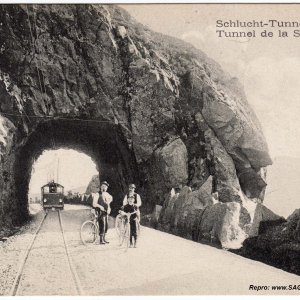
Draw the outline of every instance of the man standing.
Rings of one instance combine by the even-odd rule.
[[[99,192],[94,194],[93,197],[93,206],[96,210],[98,213],[99,230],[100,240],[100,245],[104,245],[109,242],[105,239],[105,236],[107,232],[108,226],[108,214],[109,216],[111,210],[110,208],[110,204],[112,201],[112,197],[107,191],[109,185],[106,180],[101,183],[101,184]]]
[[[133,204],[137,207],[137,215],[140,220],[140,213],[139,209],[142,204],[140,195],[135,192],[136,187],[135,184],[129,184],[129,191],[125,196],[123,202],[123,206],[127,205],[129,202],[130,198],[134,199],[133,200]]]

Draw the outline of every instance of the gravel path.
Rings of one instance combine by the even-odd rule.
[[[66,239],[81,282],[85,295],[211,295],[246,294],[254,295],[261,294],[272,294],[270,290],[257,292],[249,290],[249,285],[278,285],[293,284],[300,285],[300,277],[261,263],[247,259],[229,252],[201,244],[148,228],[142,227],[141,236],[137,248],[127,249],[119,247],[116,233],[114,229],[109,230],[108,237],[110,244],[106,245],[95,245],[85,246],[80,244],[78,234],[81,222],[88,218],[88,212],[79,211],[75,212],[64,211],[62,216],[65,224]],[[300,290],[287,292],[277,292],[273,294],[287,294],[300,295]],[[113,227],[112,219],[110,227]]]
[[[44,213],[36,208],[33,208],[32,213],[34,213],[31,222],[23,226],[19,232],[15,235],[8,238],[7,242],[0,242],[0,295],[8,295],[11,287],[18,272],[19,266],[27,248],[32,239],[35,232],[43,217]]]
[[[17,295],[21,296],[26,295],[75,295],[77,294],[69,264],[59,222],[58,213],[55,211],[49,211],[44,223],[34,243],[27,260],[20,280],[19,289]]]
[[[271,290],[258,292],[249,290],[249,285],[278,285],[293,284],[300,285],[300,277],[258,262],[246,259],[226,251],[214,248],[148,228],[142,227],[138,248],[127,249],[119,247],[117,237],[114,229],[109,229],[108,238],[111,244],[85,246],[81,244],[79,232],[81,223],[89,218],[89,209],[73,206],[67,207],[61,214],[65,232],[65,236],[74,265],[82,285],[84,295],[197,295],[272,294]],[[60,233],[54,228],[44,230],[45,235],[40,244],[30,264],[36,268],[26,277],[31,285],[35,280],[41,287],[45,281],[39,278],[40,274],[49,272],[54,275],[64,283],[61,287],[56,281],[49,284],[60,286],[55,294],[64,295],[76,295],[74,287],[65,282],[70,275],[69,270],[62,258],[58,265],[50,260],[46,253],[51,250],[59,260],[63,257],[62,250],[58,244]],[[12,283],[18,259],[14,256],[19,256],[30,234],[30,227],[21,234],[15,237],[0,249],[1,268],[9,268],[9,279],[1,275],[0,280],[3,294],[7,294],[9,288],[4,289]],[[273,292],[273,294],[285,294],[300,295],[300,290],[285,292]],[[36,295],[37,290],[24,288],[24,295]],[[43,287],[41,295],[48,295],[47,286]],[[36,218],[30,226],[37,224],[39,213]],[[9,247],[15,249],[15,253],[8,251]],[[6,248],[6,257],[2,256]],[[112,227],[114,221],[110,220]]]

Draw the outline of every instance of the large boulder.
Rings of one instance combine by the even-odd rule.
[[[100,184],[99,175],[94,175],[90,181],[87,187],[85,194],[88,194],[89,195],[93,193],[97,193],[98,192],[100,188]]]
[[[258,260],[293,273],[300,275],[300,209],[295,210],[285,221],[285,219],[274,214],[262,206],[258,210],[258,215],[262,215],[266,221],[261,221],[259,231],[257,235],[247,238],[244,242],[242,248],[241,248],[235,252],[239,254],[252,259]]]
[[[204,239],[210,238],[212,242],[217,241],[224,248],[236,249],[241,247],[243,242],[247,236],[240,223],[240,217],[241,205],[236,202],[232,202],[228,203],[217,203],[207,208],[202,215],[201,222],[199,226],[199,240]]]
[[[234,201],[238,202],[242,202],[239,192],[241,189],[238,177],[237,177],[235,165],[233,160],[224,147],[214,134],[210,128],[205,131],[205,136],[208,137],[212,148],[213,148],[214,154],[215,173],[216,181],[216,186],[215,191],[219,192],[219,200],[222,202],[230,202]]]
[[[191,237],[196,227],[199,222],[199,212],[203,211],[206,207],[213,204],[211,195],[212,185],[212,179],[210,176],[200,189],[192,192],[190,188],[186,186],[183,187],[180,192],[176,193],[171,193],[170,197],[164,204],[160,214],[159,222],[162,229],[167,231],[171,231],[176,234],[187,236]]]
[[[210,176],[204,184],[197,190],[193,191],[188,187],[184,187],[179,193],[171,195],[168,201],[166,201],[160,214],[160,225],[162,230],[170,231],[175,234],[190,238],[196,241],[200,241],[209,238],[213,242],[219,243],[225,248],[239,248],[246,237],[246,234],[243,228],[246,224],[240,220],[241,216],[241,205],[237,202],[222,203],[214,200],[212,196],[212,177]],[[247,220],[247,224],[250,223],[250,216]]]
[[[284,218],[276,214],[269,209],[267,207],[260,203],[258,203],[256,207],[253,222],[249,236],[256,236],[260,233],[265,230],[267,226],[272,226],[276,224],[280,224],[286,221]]]
[[[177,187],[186,185],[188,180],[188,170],[187,165],[188,159],[186,146],[181,139],[175,139],[163,146],[154,151],[151,162],[151,179],[153,183],[153,186],[164,188],[164,191],[169,191],[173,187]],[[159,188],[156,188],[155,195],[159,190]]]

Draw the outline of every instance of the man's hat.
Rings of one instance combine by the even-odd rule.
[[[129,184],[129,188],[136,188],[135,184]]]
[[[109,185],[107,181],[103,181],[102,183],[101,181],[101,185],[107,185],[105,186],[109,187]]]

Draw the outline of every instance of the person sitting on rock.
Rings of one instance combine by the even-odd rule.
[[[140,208],[142,204],[140,195],[135,192],[136,187],[135,184],[129,184],[129,191],[125,196],[123,200],[123,206],[124,206],[129,203],[129,199],[132,198],[133,200],[134,205],[137,207],[137,215],[140,221],[140,212],[139,208]]]
[[[134,204],[134,197],[128,197],[127,201],[129,202],[126,205],[122,206],[121,210],[119,212],[122,216],[127,217],[127,223],[128,221],[128,217],[129,215],[130,229],[130,247],[132,247],[136,248],[137,246],[137,226],[138,218],[137,213],[138,209],[137,205]]]

